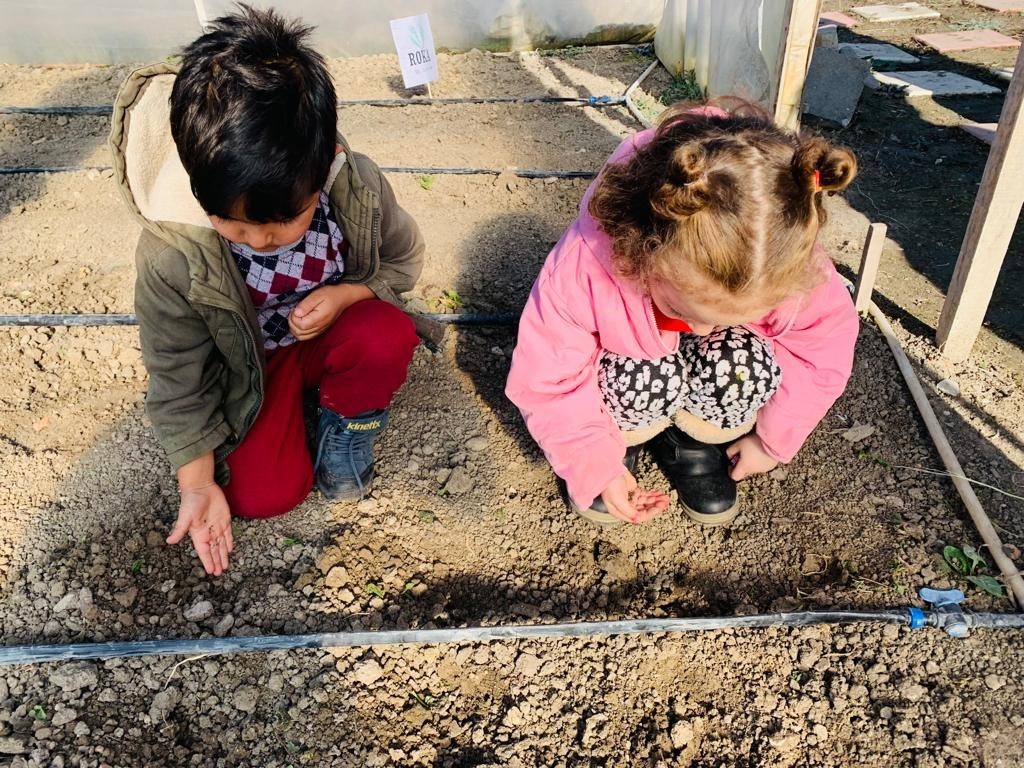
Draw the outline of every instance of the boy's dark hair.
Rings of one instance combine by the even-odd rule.
[[[272,10],[257,10],[240,3],[238,12],[213,20],[207,32],[183,49],[181,66],[170,96],[171,131],[182,163],[189,176],[193,194],[207,213],[223,218],[239,217],[258,223],[290,220],[300,213],[311,194],[324,185],[336,151],[336,93],[323,58],[305,43],[312,28],[285,19]]]

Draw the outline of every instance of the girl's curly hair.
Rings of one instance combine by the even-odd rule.
[[[788,296],[812,288],[822,277],[812,253],[815,239],[826,218],[821,192],[834,193],[848,186],[856,174],[857,162],[852,152],[818,137],[803,137],[777,128],[759,107],[737,100],[722,100],[717,110],[694,110],[694,104],[680,104],[668,109],[661,119],[653,138],[626,161],[605,166],[589,203],[589,210],[613,242],[613,265],[621,276],[646,286],[652,276],[683,286],[695,271],[737,298],[751,298],[776,303]]]

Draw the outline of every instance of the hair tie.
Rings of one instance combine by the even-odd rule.
[[[816,169],[812,173],[813,181],[813,190],[815,194],[822,191],[821,182],[821,177],[820,170]]]

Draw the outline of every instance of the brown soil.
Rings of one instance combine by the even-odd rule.
[[[601,531],[565,513],[549,470],[501,391],[514,338],[511,328],[452,332],[440,353],[420,349],[380,447],[378,489],[359,505],[330,505],[315,497],[284,519],[236,525],[236,556],[225,578],[207,578],[189,550],[162,544],[177,505],[173,478],[142,411],[146,380],[134,329],[0,329],[0,611],[4,644],[507,623],[917,604],[917,587],[953,585],[939,554],[944,543],[979,544],[949,482],[909,469],[940,467],[882,338],[865,323],[850,387],[793,464],[744,484],[744,513],[729,529],[700,529],[674,510],[648,525]],[[10,765],[669,766],[1009,766],[1022,764],[1024,654],[1019,632],[978,632],[964,641],[889,627],[714,632],[693,636],[554,641],[176,659],[163,658],[9,668],[0,675],[0,765]],[[394,175],[397,194],[422,225],[431,251],[417,297],[434,310],[452,289],[470,310],[518,311],[544,256],[573,217],[585,181]],[[0,312],[130,311],[135,227],[103,172],[0,177]],[[473,108],[351,109],[341,113],[343,130],[381,163],[594,169],[632,126],[619,110],[505,106]],[[970,475],[1021,494],[1020,349],[1009,332],[988,333],[972,363],[948,369],[929,352],[927,329],[936,313],[905,298],[928,295],[910,244],[932,237],[954,214],[919,200],[909,184],[893,214],[906,228],[888,250],[879,286],[928,382],[955,376],[962,395],[935,398]],[[594,49],[560,58],[529,54],[445,56],[436,95],[566,93],[568,82],[584,82],[586,93],[618,93],[647,66],[643,56],[621,49]],[[103,162],[104,118],[0,117],[0,164]],[[2,67],[0,104],[109,103],[122,69]],[[869,95],[843,140],[857,148],[865,170],[850,202],[890,194],[891,179],[857,127],[900,134],[909,109],[898,99]],[[392,96],[399,91],[387,56],[334,62],[348,97]],[[837,197],[825,241],[840,264],[854,266],[868,219]],[[983,489],[978,493],[1010,545],[1024,546],[1021,502]],[[957,191],[980,175],[985,153],[946,127],[927,128],[961,151]],[[1010,605],[971,588],[967,605],[974,610],[1010,610]],[[879,155],[928,169],[903,140]],[[855,443],[843,436],[853,425],[872,425],[875,433]],[[659,472],[644,463],[645,481],[666,489]],[[210,608],[194,621],[184,615],[205,600]],[[654,98],[665,80],[659,75],[647,85]],[[942,248],[955,250],[952,220]]]

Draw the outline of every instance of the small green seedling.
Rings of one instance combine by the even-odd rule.
[[[436,517],[435,513],[430,510],[418,510],[417,515],[418,519],[424,522],[431,523],[435,521]]]
[[[673,78],[665,88],[660,97],[662,104],[669,105],[682,101],[703,101],[705,97],[705,89],[697,82],[695,70],[689,70]]]
[[[402,593],[403,595],[411,592],[420,582],[417,580],[413,580],[408,582],[403,586]]]
[[[663,107],[656,102],[649,98],[645,94],[637,92],[633,97],[633,102],[640,112],[650,119],[655,118],[659,113]]]
[[[967,581],[976,586],[988,594],[997,597],[1004,597],[1005,595],[1003,588],[999,581],[993,577],[988,575],[973,575],[966,577]]]
[[[984,558],[972,547],[966,544],[962,549],[963,555],[970,560],[971,564],[970,573],[974,573],[977,569],[977,566],[988,567],[988,565]]]
[[[423,709],[430,710],[436,703],[436,697],[428,691],[421,693],[410,689],[410,697],[414,699]]]
[[[632,61],[649,61],[655,57],[654,49],[652,44],[645,44],[629,49],[626,54],[627,58]]]
[[[563,59],[575,59],[584,52],[584,48],[577,46],[568,46],[568,47],[557,49],[546,49],[539,52],[540,56],[545,57],[551,57]]]
[[[418,181],[419,185],[423,190],[428,191],[432,188],[435,182],[435,177],[430,174],[426,174],[418,176]]]
[[[997,597],[1004,597],[1005,593],[1002,586],[998,580],[989,575],[976,573],[979,567],[985,568],[989,567],[986,561],[972,546],[964,546],[962,549],[948,544],[942,551],[943,558],[952,572],[988,594]]]
[[[48,713],[42,705],[36,704],[31,708],[30,713],[33,718],[38,721],[46,721],[48,718]]]
[[[304,542],[299,538],[291,537],[284,537],[282,540],[282,546],[287,548],[293,546],[300,545]]]
[[[137,559],[132,563],[131,567],[131,571],[134,575],[140,573],[144,565],[144,559]]]
[[[900,596],[904,596],[908,590],[908,586],[906,582],[906,570],[902,563],[896,562],[893,566],[890,576],[891,585],[894,593]]]
[[[857,453],[857,457],[859,460],[872,462],[880,466],[888,468],[890,466],[888,462],[876,454],[864,449],[860,449]]]
[[[973,571],[976,564],[972,562],[960,548],[950,545],[944,547],[942,554],[945,561],[956,574],[963,576],[970,575]]]
[[[464,300],[456,290],[452,289],[446,289],[439,300],[442,310],[454,312],[462,308],[464,304]]]
[[[386,593],[382,585],[374,582],[367,583],[365,588],[368,593],[382,599],[385,597]]]

